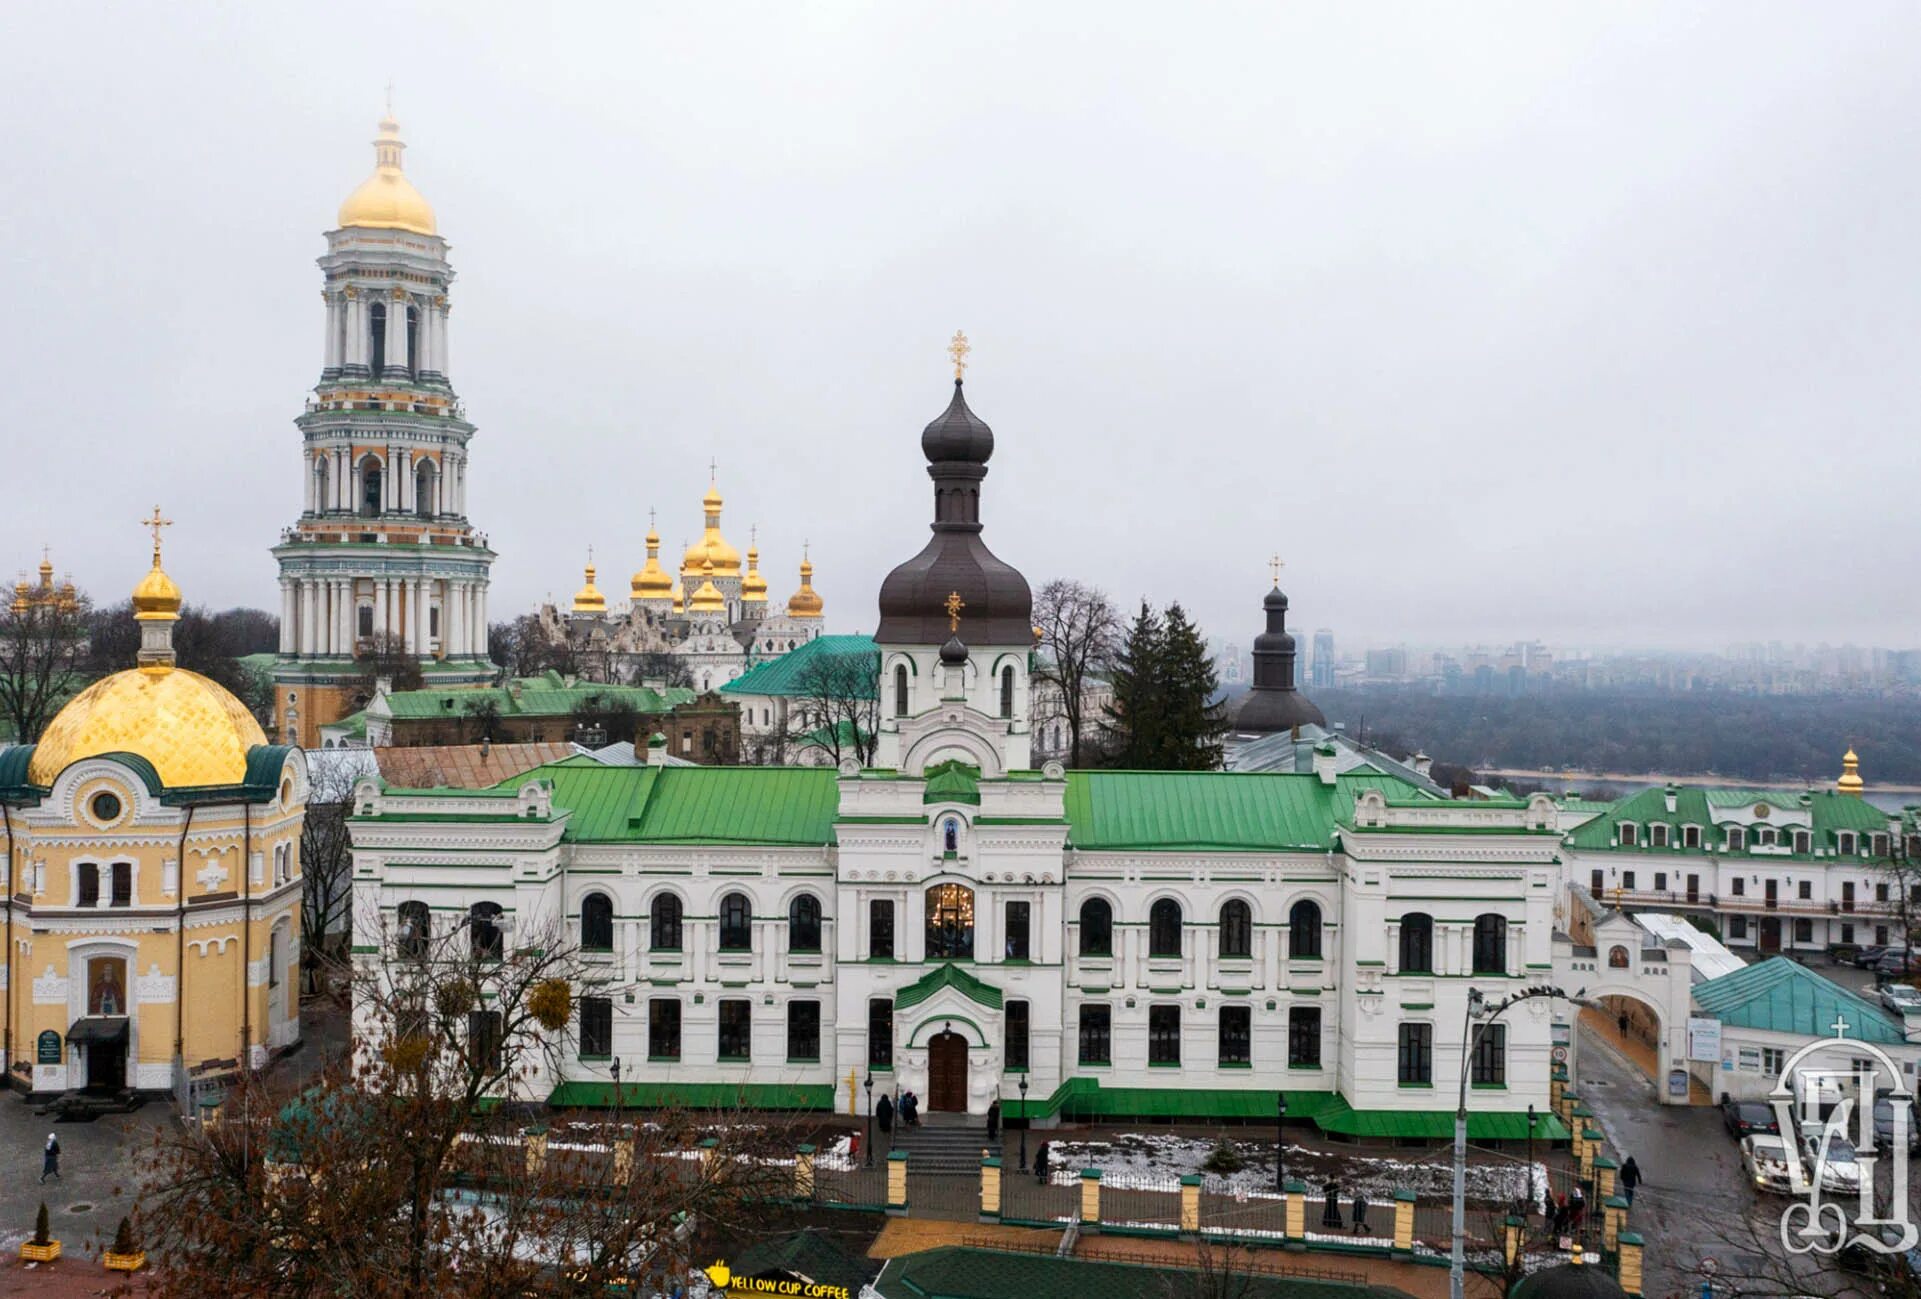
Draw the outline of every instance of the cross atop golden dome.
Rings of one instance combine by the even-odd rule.
[[[379,134],[375,141],[376,165],[374,173],[348,196],[339,209],[338,226],[345,227],[404,230],[425,235],[436,235],[437,227],[433,209],[403,173],[402,157],[405,147],[390,107],[379,124]]]
[[[718,466],[710,465],[710,487],[702,499],[705,524],[702,539],[685,550],[681,570],[683,581],[703,576],[705,562],[712,561],[714,577],[735,578],[741,574],[741,554],[726,541],[719,529],[723,500],[714,481]]]
[[[150,571],[137,585],[131,595],[137,621],[177,621],[182,601],[180,590],[162,569],[161,530],[173,522],[162,517],[160,509],[156,504],[152,516],[140,522],[152,532],[152,566]]]

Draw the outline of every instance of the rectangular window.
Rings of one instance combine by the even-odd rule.
[[[1079,1010],[1079,1039],[1078,1062],[1083,1065],[1103,1065],[1111,1063],[1111,1009],[1106,1005],[1082,1005]]]
[[[1290,1008],[1288,1022],[1288,1067],[1293,1068],[1317,1068],[1321,1067],[1322,1012],[1318,1007],[1296,1006]]]
[[[1505,1024],[1494,1023],[1485,1029],[1474,1047],[1471,1070],[1471,1083],[1483,1086],[1505,1086]]]
[[[1695,825],[1688,825],[1683,827],[1683,845],[1688,848],[1698,848],[1700,844],[1700,827]]]
[[[1855,925],[1845,922],[1840,926],[1842,943],[1852,945],[1855,941]]]
[[[1656,872],[1654,878],[1654,888],[1656,892],[1667,892],[1667,876],[1665,872]]]
[[[75,867],[77,874],[77,892],[76,905],[80,907],[97,907],[99,903],[99,866],[93,863],[81,863]]]
[[[1148,1061],[1150,1065],[1178,1065],[1180,1061],[1180,1007],[1168,1005],[1157,1005],[1149,1007],[1148,1026]]]
[[[1630,891],[1636,889],[1636,874],[1633,870],[1622,871],[1622,889]]]
[[[1746,833],[1744,828],[1736,826],[1730,826],[1727,830],[1727,850],[1736,852],[1745,850]]]
[[[1811,881],[1803,880],[1798,883],[1798,898],[1801,900],[1811,900]]]
[[[1777,1077],[1785,1067],[1786,1053],[1784,1048],[1762,1047],[1761,1052],[1762,1059],[1761,1063],[1763,1072]]]
[[[1856,848],[1855,834],[1848,831],[1839,832],[1837,850],[1840,855],[1854,855]]]
[[[1875,898],[1878,903],[1886,903],[1890,901],[1890,886],[1886,883],[1877,883],[1875,887]]]
[[[1793,832],[1792,842],[1793,852],[1800,854],[1808,854],[1811,850],[1811,835],[1809,831],[1803,830],[1797,830]]]
[[[1771,827],[1764,827],[1757,831],[1757,846],[1772,847],[1776,842],[1776,831]]]
[[[717,1050],[718,1059],[722,1061],[748,1061],[751,1057],[751,1003],[745,999],[722,999],[717,1006],[719,1016]]]
[[[1730,880],[1730,890],[1732,895],[1738,897],[1745,896],[1746,879],[1736,876]]]
[[[1728,931],[1730,939],[1739,940],[1746,939],[1748,926],[1746,916],[1731,916],[1728,922]]]
[[[894,905],[892,900],[870,900],[869,913],[869,954],[871,959],[893,959],[895,955],[894,942]]]
[[[788,1003],[787,1057],[789,1062],[817,1062],[820,1057],[820,1002],[811,1000],[795,1000]]]
[[[1400,1025],[1398,1032],[1398,1056],[1397,1081],[1402,1086],[1432,1084],[1432,1025],[1415,1023]]]
[[[1794,924],[1794,941],[1798,943],[1812,943],[1812,921],[1808,919],[1795,919]]]
[[[1026,961],[1030,959],[1030,903],[1023,901],[1011,901],[1006,904],[1006,936],[1005,949],[1006,959],[1013,961]]]
[[[1650,846],[1664,848],[1669,845],[1669,826],[1664,823],[1658,823],[1650,826]]]
[[[503,1061],[503,1020],[501,1012],[475,1010],[468,1013],[468,1047],[470,1063],[483,1072],[492,1074],[501,1070]]]
[[[1251,1008],[1244,1005],[1227,1005],[1220,1008],[1218,1032],[1219,1065],[1251,1065]]]
[[[893,1004],[892,999],[878,998],[869,1001],[868,1028],[868,1051],[870,1068],[892,1068]]]
[[[584,996],[579,999],[579,1054],[582,1059],[604,1059],[612,1056],[613,1003],[610,998],[598,996]]]
[[[132,905],[132,862],[115,862],[110,866],[111,878],[111,898],[110,905],[114,907],[128,907]]]
[[[1601,898],[1604,892],[1604,872],[1598,868],[1591,871],[1590,886],[1590,894],[1597,899]]]
[[[1696,902],[1699,898],[1699,874],[1691,873],[1686,876],[1686,894],[1688,902]]]
[[[1622,823],[1619,827],[1619,842],[1621,846],[1635,846],[1638,841],[1638,827],[1632,823]]]
[[[1004,1049],[1005,1068],[1012,1070],[1026,1070],[1029,1066],[1029,1003],[1025,1001],[1009,1001],[1005,1004],[1004,1019],[1005,1044]]]
[[[648,1055],[651,1060],[678,1061],[681,1057],[681,1004],[678,999],[656,998],[649,1001],[649,1024]]]
[[[1855,905],[1856,897],[1855,885],[1851,880],[1842,883],[1842,892],[1841,903],[1842,909],[1852,911]]]
[[[1889,856],[1889,835],[1877,833],[1871,837],[1871,855],[1878,858]]]

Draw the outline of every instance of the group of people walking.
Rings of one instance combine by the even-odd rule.
[[[1330,1179],[1325,1185],[1322,1225],[1325,1230],[1338,1231],[1343,1225],[1341,1209],[1342,1191],[1337,1179]],[[1369,1206],[1364,1190],[1356,1188],[1351,1201],[1351,1223],[1348,1234],[1361,1234],[1371,1232],[1365,1217]]]

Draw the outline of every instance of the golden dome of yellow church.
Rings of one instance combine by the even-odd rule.
[[[230,1074],[244,1061],[256,1067],[299,1039],[300,842],[308,790],[306,762],[299,749],[271,744],[244,705],[216,682],[176,665],[172,639],[182,595],[162,567],[157,509],[152,567],[133,592],[141,643],[136,664],[93,683],[67,703],[36,743],[0,750],[0,842],[4,843],[5,1004],[0,1010],[0,1043],[9,1085],[34,1095],[165,1093],[187,1082]]]

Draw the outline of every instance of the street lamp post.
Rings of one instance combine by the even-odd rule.
[[[1019,1081],[1019,1090],[1021,1097],[1021,1131],[1019,1151],[1019,1170],[1022,1174],[1028,1171],[1027,1158],[1026,1132],[1030,1120],[1026,1108],[1026,1100],[1029,1084],[1024,1074]]]
[[[1277,1092],[1277,1102],[1276,1157],[1277,1161],[1275,1190],[1279,1193],[1285,1193],[1284,1153],[1284,1137],[1283,1124],[1288,1110],[1284,1092]]]
[[[611,1073],[613,1082],[614,1102],[617,1127],[620,1121],[622,1103],[620,1083],[621,1071],[621,1063],[619,1057],[615,1056],[611,1063]]]
[[[1466,1097],[1472,1056],[1482,1036],[1506,1010],[1524,1001],[1541,998],[1562,999],[1579,1006],[1591,1006],[1584,996],[1585,988],[1571,996],[1558,988],[1543,985],[1529,987],[1490,1005],[1479,988],[1469,988],[1463,1028],[1461,1063],[1453,1148],[1452,1240],[1449,1289],[1450,1299],[1463,1299],[1465,1263],[1465,1200],[1467,1121]]]
[[[871,1168],[873,1163],[874,1122],[873,1101],[873,1079],[870,1072],[865,1081],[865,1087],[867,1102],[867,1112],[866,1166]]]
[[[1522,1215],[1524,1222],[1536,1203],[1532,1178],[1534,1162],[1533,1153],[1537,1119],[1536,1107],[1531,1102],[1527,1109],[1527,1158],[1524,1207]]]

